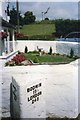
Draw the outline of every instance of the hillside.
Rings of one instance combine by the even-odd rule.
[[[55,32],[55,25],[53,24],[31,24],[29,25],[24,25],[20,31],[22,33],[30,36],[37,35],[53,35],[51,34]]]

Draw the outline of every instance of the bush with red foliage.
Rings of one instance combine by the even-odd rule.
[[[16,64],[20,64],[21,62],[26,60],[26,59],[23,55],[19,54],[18,54],[14,57],[13,57],[12,61],[16,62],[14,63]]]
[[[9,61],[5,63],[5,66],[10,66],[23,65],[33,65],[33,62],[32,61],[25,58],[22,52],[20,55],[20,53],[18,54],[17,55],[13,57],[14,58]]]
[[[28,35],[21,33],[15,33],[15,35],[16,39],[23,40],[28,40]]]
[[[24,37],[24,34],[22,33],[16,33],[15,36],[18,37]]]
[[[6,38],[7,38],[8,34],[5,32],[0,32],[0,38],[3,38],[1,39]]]

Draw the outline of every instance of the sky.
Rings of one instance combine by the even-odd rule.
[[[46,12],[47,9],[50,8],[48,11],[48,13],[44,15],[43,16],[45,18],[47,17],[52,20],[55,19],[78,19],[79,15],[78,17],[78,0],[68,0],[70,1],[66,0],[55,0],[57,1],[53,0],[55,1],[49,0],[43,0],[43,2],[40,0],[41,1],[35,0],[35,1],[33,0],[33,3],[31,0],[27,1],[29,0],[23,0],[23,3],[22,0],[18,0],[19,2],[19,9],[22,15],[27,11],[32,11],[35,16],[36,16],[36,20],[42,20],[42,16],[42,12]],[[11,0],[9,0],[10,4],[10,6],[11,10],[13,6],[16,7],[16,3],[15,2],[17,1],[13,0],[15,1]]]

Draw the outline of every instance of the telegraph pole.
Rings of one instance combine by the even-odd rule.
[[[17,14],[17,32],[20,32],[19,25],[19,5],[18,0],[16,0],[16,4]]]

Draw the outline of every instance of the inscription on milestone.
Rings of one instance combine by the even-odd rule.
[[[12,88],[13,86],[13,95],[15,102],[17,99],[17,95],[16,94],[17,90],[15,86],[13,84]]]
[[[32,104],[33,104],[38,101],[39,101],[39,97],[42,95],[42,91],[39,90],[39,88],[43,85],[40,83],[38,84],[37,84],[31,87],[27,88],[27,93],[33,92],[32,93],[32,95],[27,98],[28,100],[29,103],[31,100]]]

